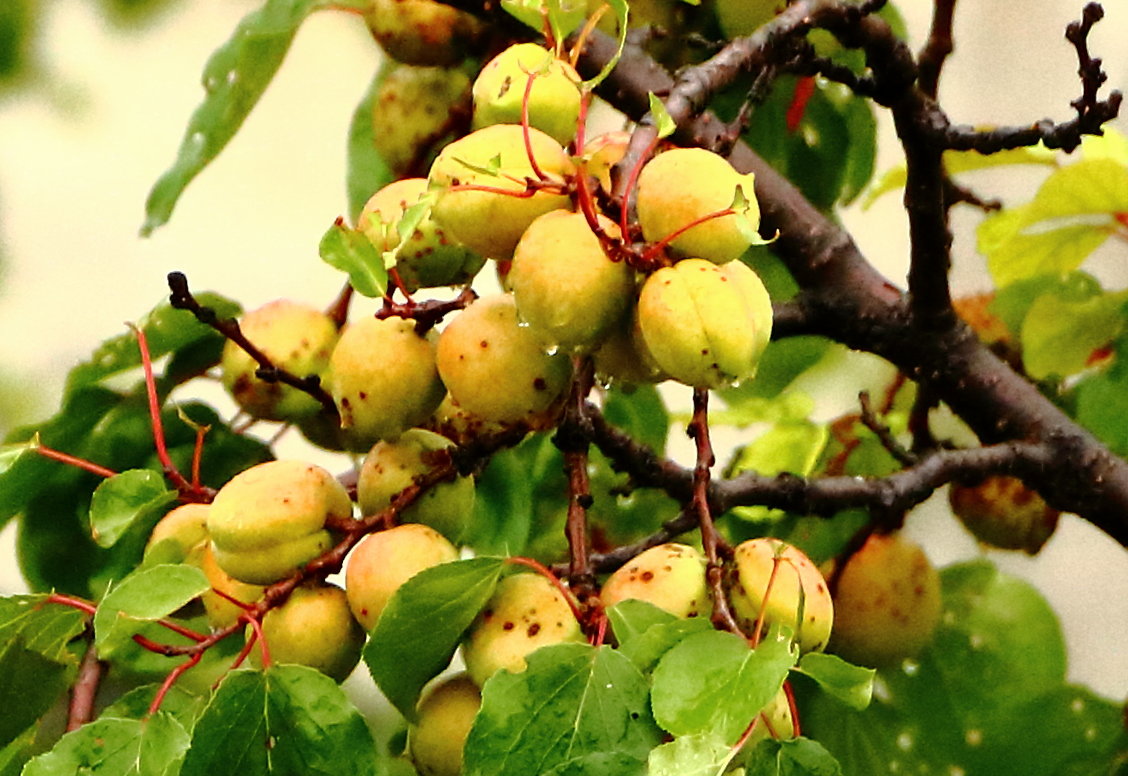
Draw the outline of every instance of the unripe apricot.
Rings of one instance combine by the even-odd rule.
[[[639,176],[636,198],[639,223],[648,242],[659,242],[694,223],[669,242],[669,247],[682,256],[705,259],[720,264],[738,258],[752,245],[755,231],[759,224],[759,210],[754,191],[752,174],[743,175],[737,172],[724,157],[704,149],[676,148],[657,155],[644,166]],[[705,217],[733,208],[738,187],[743,193],[745,212],[709,218]]]
[[[785,690],[781,688],[769,704],[762,709],[757,716],[755,724],[748,738],[730,763],[730,767],[744,765],[752,751],[759,742],[768,738],[779,740],[788,740],[796,737],[796,732],[794,716]]]
[[[429,430],[434,431],[460,445],[464,445],[485,435],[495,434],[505,430],[506,425],[487,420],[461,407],[448,393],[425,426]]]
[[[199,546],[208,542],[207,523],[209,505],[196,503],[181,504],[168,513],[153,527],[144,552],[147,558],[160,544],[167,563],[186,562]]]
[[[968,530],[982,543],[999,549],[1022,550],[1032,555],[1038,552],[1054,532],[1061,513],[1050,506],[1034,491],[1017,478],[1008,476],[991,476],[976,485],[951,484],[949,491],[949,501],[953,512]]]
[[[265,587],[238,581],[223,570],[216,561],[210,542],[200,549],[196,556],[198,564],[212,588],[200,597],[211,629],[219,630],[228,627],[236,622],[244,610],[230,599],[249,605],[258,601],[262,597]]]
[[[398,179],[427,169],[444,140],[452,138],[452,111],[470,111],[470,79],[461,69],[440,67],[420,67],[400,64],[384,76],[373,98],[371,119],[372,141],[380,157],[389,167],[393,177]]]
[[[324,311],[291,300],[279,299],[245,314],[239,323],[241,331],[252,344],[266,355],[274,365],[298,377],[316,376],[322,378],[327,370],[330,356],[338,336],[337,325]],[[309,394],[279,382],[266,382],[255,375],[260,365],[232,340],[225,343],[221,360],[222,383],[242,409],[256,418],[280,421],[294,421],[316,414],[321,408],[320,402]]]
[[[552,644],[584,641],[584,635],[566,599],[551,581],[542,575],[533,573],[519,573],[503,578],[498,584],[494,594],[468,630],[462,645],[463,656],[469,676],[479,687],[497,671],[503,669],[516,673],[526,668],[526,657],[538,648]]]
[[[351,614],[344,590],[332,584],[316,582],[302,585],[296,588],[282,605],[267,612],[261,626],[273,662],[281,664],[298,664],[310,667],[322,672],[339,682],[347,678],[358,663],[366,634]],[[261,650],[253,649],[250,654],[251,663],[261,668]],[[247,638],[251,638],[253,631],[249,625],[246,631]]]
[[[353,614],[367,631],[371,631],[392,596],[406,581],[422,570],[443,563],[455,560],[459,557],[457,549],[437,531],[421,524],[405,524],[371,534],[360,541],[350,554],[346,567],[345,586],[350,608]]]
[[[569,359],[562,353],[548,354],[549,345],[530,327],[520,326],[514,300],[509,294],[497,294],[474,301],[446,326],[439,339],[436,356],[440,374],[452,397],[461,407],[487,420],[502,423],[518,422],[546,411],[558,401],[568,384],[571,369]]]
[[[481,695],[478,687],[464,672],[442,680],[427,691],[417,707],[417,720],[408,727],[408,747],[412,760],[420,776],[458,776],[462,771],[462,754],[465,742],[475,717],[481,705]]]
[[[453,66],[461,62],[483,33],[483,25],[471,14],[433,0],[373,0],[373,5],[364,17],[373,36],[389,56],[397,61],[413,65]]]
[[[528,123],[552,137],[562,145],[567,144],[575,134],[580,105],[579,76],[571,65],[555,57],[554,53],[535,43],[519,43],[505,49],[484,66],[473,85],[473,128],[479,128],[499,124],[521,124],[525,95],[528,90]],[[527,83],[531,77],[533,82],[530,90]]]
[[[861,549],[850,557],[839,574],[834,597],[835,613],[834,633],[829,648],[849,661],[875,667],[890,666],[915,655],[930,642],[941,615],[941,588],[939,575],[921,548],[897,534],[882,535],[874,534],[869,537]]]
[[[472,279],[484,263],[484,259],[449,236],[428,213],[401,247],[397,226],[408,209],[419,202],[428,189],[427,180],[422,178],[410,178],[392,182],[374,194],[364,206],[358,219],[358,226],[381,252],[389,251],[399,246],[395,268],[408,293],[413,293],[419,289],[463,284]]]
[[[404,431],[425,421],[440,403],[445,392],[435,364],[435,347],[431,338],[416,334],[414,321],[397,317],[382,319],[367,317],[349,324],[343,332],[330,360],[329,380],[332,394],[340,413],[342,430],[356,443],[368,447],[382,439],[394,439]]]
[[[541,215],[526,230],[515,250],[508,278],[520,318],[534,329],[542,333],[547,341],[567,351],[587,350],[601,342],[625,317],[634,294],[633,272],[625,262],[609,260],[583,214],[560,210]],[[598,216],[598,223],[611,236],[618,236],[618,228],[605,216]]]
[[[596,376],[605,383],[633,385],[657,383],[669,378],[662,371],[645,345],[638,322],[637,315],[632,313],[627,319],[614,329],[595,352],[593,356]]]
[[[601,588],[600,599],[606,607],[628,599],[635,599],[648,602],[678,617],[696,617],[711,612],[711,603],[706,582],[706,559],[694,548],[685,544],[667,543],[646,550],[612,573]]]
[[[756,273],[739,261],[719,265],[700,259],[688,259],[655,272],[645,281],[638,301],[636,316],[647,349],[663,372],[686,385],[714,389],[743,381],[753,376],[771,335],[772,309],[770,297]]]
[[[416,428],[405,432],[394,442],[381,441],[375,444],[364,459],[357,483],[357,499],[363,515],[375,515],[387,507],[398,493],[412,484],[417,477],[425,474],[448,456],[445,452],[454,447],[451,441],[434,432]],[[434,529],[451,541],[460,542],[474,506],[475,490],[472,476],[458,476],[454,480],[441,482],[431,487],[401,513],[400,520],[407,523],[421,523]]]
[[[208,530],[218,565],[235,579],[252,584],[266,585],[286,577],[330,547],[333,541],[324,526],[328,519],[343,520],[352,517],[352,504],[344,487],[325,469],[309,463],[288,460],[267,462],[247,469],[234,477],[217,492],[208,515]]]
[[[775,538],[761,538],[746,541],[737,546],[731,572],[726,581],[734,615],[743,630],[750,635],[762,613],[764,628],[777,622],[792,629],[795,640],[801,652],[821,651],[829,641],[834,615],[834,606],[825,579],[808,557],[797,548]]]
[[[499,124],[480,129],[446,146],[433,164],[429,176],[430,186],[442,189],[433,211],[434,219],[458,240],[482,256],[495,259],[509,259],[519,239],[531,222],[544,213],[570,206],[570,199],[565,193],[541,189],[529,196],[527,179],[537,179],[525,142],[525,129],[519,125]],[[529,145],[538,168],[550,181],[560,183],[573,172],[573,166],[561,145],[548,135],[534,128],[527,128]]]

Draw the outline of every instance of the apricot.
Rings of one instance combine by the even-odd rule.
[[[1038,553],[1055,531],[1060,515],[1059,511],[1051,507],[1034,491],[1017,478],[1008,476],[992,476],[975,485],[951,484],[949,491],[949,500],[952,511],[964,526],[983,544],[999,549],[1022,550],[1032,555]]]
[[[473,125],[475,129],[498,124],[521,124],[525,95],[528,90],[528,124],[548,134],[562,145],[568,144],[575,134],[580,105],[579,76],[571,65],[559,59],[550,51],[535,43],[521,43],[510,46],[487,63],[482,69],[473,85]],[[527,86],[530,78],[534,79],[531,88]]]
[[[499,124],[480,129],[446,146],[432,165],[429,177],[430,186],[441,190],[432,212],[435,220],[458,240],[482,256],[499,260],[510,258],[518,241],[530,223],[544,213],[570,206],[570,200],[566,193],[536,187],[527,181],[538,178],[530,160],[530,153],[549,182],[560,184],[573,172],[572,163],[560,144],[550,136],[534,128],[528,128],[529,151],[525,143],[525,130],[519,125]]]
[[[627,599],[635,599],[648,602],[678,617],[696,617],[711,612],[711,603],[706,582],[706,559],[694,548],[685,544],[667,543],[646,550],[612,573],[601,588],[600,599],[604,605],[610,606]]]
[[[770,297],[756,273],[739,261],[718,265],[701,259],[688,259],[655,272],[645,281],[639,297],[636,314],[643,341],[660,369],[674,379],[687,385],[714,389],[743,381],[753,376],[771,335],[772,309]]]
[[[425,474],[434,467],[435,454],[455,447],[451,441],[434,432],[416,428],[407,431],[393,442],[382,441],[375,444],[364,459],[357,484],[357,499],[363,515],[374,515],[385,509],[399,492],[413,483],[416,477]],[[461,540],[474,507],[475,489],[472,477],[460,476],[431,487],[400,514],[401,523],[421,523],[434,529],[451,541],[457,542]]]
[[[330,547],[333,542],[325,525],[328,519],[342,520],[352,517],[352,504],[344,487],[328,471],[318,466],[300,461],[287,460],[266,462],[252,467],[235,476],[218,491],[209,509],[207,528],[211,538],[216,562],[227,574],[240,581],[256,585],[266,585],[286,577]]]
[[[408,747],[413,763],[420,776],[458,776],[462,771],[462,751],[474,719],[481,705],[481,694],[476,684],[463,672],[439,681],[426,691],[417,708],[417,720],[408,727]]]
[[[825,579],[809,558],[798,548],[774,538],[761,538],[745,541],[736,547],[733,563],[726,581],[733,612],[742,629],[750,635],[762,614],[764,627],[777,623],[787,626],[793,631],[795,641],[802,652],[823,650],[830,637],[834,616],[834,605]]]
[[[324,377],[338,334],[337,325],[326,313],[313,307],[286,299],[279,299],[245,314],[239,323],[243,335],[276,366],[298,377]],[[229,340],[224,346],[220,365],[223,385],[242,409],[255,418],[278,421],[295,421],[315,414],[321,410],[321,403],[308,393],[276,381],[267,382],[255,376],[260,364],[234,342]]]
[[[743,175],[737,172],[724,157],[705,149],[677,148],[658,154],[643,167],[638,179],[636,201],[639,222],[647,242],[659,242],[689,226],[669,242],[669,248],[682,257],[706,259],[718,264],[728,262],[741,256],[757,238],[755,232],[759,224],[759,210],[754,191],[752,174]],[[733,208],[738,188],[744,194],[741,211],[718,217],[707,217]]]
[[[282,605],[267,612],[263,618],[261,626],[273,663],[305,665],[322,672],[339,682],[347,678],[359,661],[366,634],[350,611],[344,590],[334,585],[321,582],[311,582],[297,587]],[[251,664],[261,668],[261,650],[253,649],[250,653]],[[252,637],[253,631],[248,624],[246,631],[246,638]]]
[[[441,402],[445,391],[435,363],[434,335],[424,337],[416,333],[414,321],[396,317],[381,319],[366,317],[351,323],[344,329],[330,359],[329,380],[332,394],[340,413],[342,429],[354,444],[369,447],[379,440],[396,438],[404,431],[425,421]]]
[[[544,335],[546,341],[567,351],[588,350],[606,338],[612,329],[624,319],[634,296],[634,274],[626,262],[610,260],[582,214],[560,210],[546,213],[531,223],[517,244],[508,278],[519,317],[531,327]],[[617,236],[619,230],[608,218],[599,215],[598,222],[610,236]]]
[[[195,503],[181,504],[161,518],[153,528],[143,553],[148,557],[160,544],[167,562],[185,562],[199,546],[206,544],[208,540],[207,525],[208,505]]]
[[[830,649],[849,661],[874,667],[891,666],[917,654],[930,642],[940,619],[942,604],[940,578],[921,547],[897,534],[874,534],[869,537],[861,549],[850,557],[839,574],[834,597],[835,620]]]
[[[502,579],[490,600],[469,628],[462,644],[462,652],[468,675],[479,687],[498,670],[504,669],[517,673],[525,669],[527,656],[540,647],[559,643],[584,641],[584,635],[565,597],[548,578],[534,573],[517,573]]]
[[[475,300],[447,325],[439,338],[436,356],[439,372],[453,399],[464,409],[490,422],[515,423],[543,413],[558,402],[568,385],[571,371],[570,360],[562,353],[548,354],[550,345],[530,327],[520,325],[514,298],[507,294],[497,294]]]
[[[265,589],[262,585],[255,585],[240,581],[225,572],[216,562],[212,546],[208,542],[193,556],[211,586],[211,590],[204,593],[201,597],[208,623],[212,629],[218,630],[228,627],[238,620],[244,609],[230,599],[249,605],[256,603],[262,596]]]
[[[484,33],[484,25],[473,15],[433,0],[374,0],[371,8],[365,15],[365,20],[373,36],[388,55],[397,61],[413,65],[450,66],[460,63],[475,46]]]
[[[384,75],[373,96],[371,120],[372,141],[381,159],[389,168],[394,178],[399,179],[427,169],[444,140],[453,137],[452,113],[470,111],[470,78],[459,68],[414,66],[401,64]]]
[[[356,618],[367,631],[371,631],[394,593],[409,579],[422,570],[459,558],[458,550],[437,531],[421,524],[406,524],[368,535],[358,543],[349,556],[345,572],[345,587],[350,608]]]

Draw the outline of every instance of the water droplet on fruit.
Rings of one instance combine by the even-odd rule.
[[[1078,697],[1073,700],[1070,704],[1070,710],[1075,713],[1079,714],[1083,712],[1085,708],[1085,703],[1082,698]]]
[[[948,771],[949,776],[966,776],[966,772],[964,768],[954,764],[949,766]]]
[[[551,345],[545,348],[545,352],[547,355],[552,356],[556,355],[559,351],[559,345]]]
[[[902,665],[903,672],[908,676],[915,676],[919,671],[920,665],[916,660],[906,659]]]
[[[901,770],[901,764],[898,760],[894,760],[889,762],[889,773],[899,773]]]
[[[981,730],[977,729],[970,729],[965,732],[965,741],[969,747],[976,747],[981,745],[983,740],[983,734]]]
[[[984,637],[980,634],[971,634],[969,640],[970,645],[973,650],[981,650],[985,643]]]
[[[896,737],[896,745],[903,751],[909,751],[913,746],[914,740],[911,734],[907,731],[903,731]]]
[[[1096,739],[1098,732],[1095,727],[1088,727],[1084,732],[1084,737],[1086,741],[1092,741]]]

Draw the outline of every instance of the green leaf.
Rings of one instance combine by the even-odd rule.
[[[464,773],[468,776],[523,776],[545,773],[563,764],[592,755],[612,752],[642,760],[659,739],[647,706],[647,681],[627,658],[606,646],[596,648],[581,644],[561,644],[541,648],[527,657],[528,669],[516,675],[502,670],[490,678],[483,687],[482,705],[464,746]]]
[[[721,776],[737,752],[716,733],[703,733],[697,735],[681,736],[652,750],[648,760],[648,776]]]
[[[358,293],[371,298],[381,298],[386,291],[388,275],[383,258],[369,238],[361,231],[349,227],[339,218],[329,229],[322,238],[319,245],[320,256],[326,263],[348,274],[349,282]]]
[[[166,617],[193,599],[210,589],[211,585],[198,567],[184,565],[162,565],[142,569],[127,577],[107,594],[98,607],[94,617],[95,643],[101,657],[110,657],[137,632],[141,624]]]
[[[0,716],[0,747],[6,746],[14,741],[52,707],[59,698],[67,691],[76,672],[74,662],[55,660],[45,656],[41,652],[27,647],[22,636],[3,642],[0,646],[0,702],[5,710]]]
[[[651,697],[655,719],[664,729],[676,736],[689,735],[717,731],[726,743],[736,743],[758,712],[774,698],[797,657],[788,639],[780,637],[774,631],[753,650],[744,639],[727,632],[707,631],[687,637],[667,652],[654,670]]]
[[[168,715],[160,714],[145,721],[108,718],[103,717],[63,736],[51,751],[30,761],[23,772],[23,776],[73,776],[80,773],[87,776],[175,776],[188,746],[188,735],[176,720]]]
[[[276,73],[299,26],[311,12],[325,7],[348,8],[363,12],[369,4],[363,0],[266,0],[265,4],[243,18],[230,39],[212,54],[204,69],[203,80],[206,96],[191,117],[175,161],[154,185],[146,203],[146,219],[140,233],[145,236],[168,221],[177,201],[190,181],[217,156],[236,133]]]
[[[875,670],[851,664],[835,655],[813,652],[803,656],[794,670],[811,678],[827,693],[851,708],[861,710],[867,707],[872,700]]]
[[[653,627],[660,625],[668,625],[679,621],[678,617],[648,602],[635,599],[626,599],[608,607],[605,611],[612,631],[620,648],[641,636]]]
[[[643,673],[649,673],[666,652],[689,635],[709,630],[713,627],[706,618],[679,618],[644,601],[628,599],[606,609],[620,652],[629,658]]]
[[[844,772],[838,761],[819,742],[802,737],[783,741],[768,738],[758,742],[746,764],[746,776],[840,776]]]
[[[629,14],[629,5],[627,0],[604,0],[615,16],[618,30],[617,48],[615,53],[596,76],[583,82],[581,86],[584,90],[592,91],[607,78],[618,64],[626,44],[626,38],[629,28],[628,22]],[[694,5],[694,0],[685,0]]]
[[[104,547],[112,547],[134,524],[143,523],[150,529],[156,517],[168,505],[177,500],[177,491],[166,488],[164,478],[159,472],[147,469],[132,469],[103,480],[95,490],[90,504],[90,522],[93,536],[98,545]]]
[[[649,104],[649,111],[658,129],[658,138],[660,139],[671,136],[678,128],[666,108],[663,101],[652,92],[648,94]]]
[[[0,748],[0,776],[20,776],[24,766],[36,751],[34,747],[37,730],[37,727],[30,727],[8,745]]]
[[[373,193],[387,185],[394,177],[392,170],[379,151],[374,138],[372,117],[375,99],[384,80],[397,66],[389,56],[382,61],[366,92],[353,112],[348,133],[346,184],[349,222],[355,225],[364,206]]]
[[[1077,421],[1087,428],[1115,453],[1122,456],[1128,455],[1128,370],[1118,361],[1111,369],[1086,378],[1077,385],[1074,391],[1075,415]]]
[[[996,285],[1002,287],[1021,280],[1044,274],[1062,274],[1077,269],[1111,234],[1105,225],[1076,224],[1036,231],[1028,231],[1029,217],[1027,208],[1017,208],[1012,210],[1004,210],[985,219],[978,228],[977,235],[980,252],[986,256],[989,270]]]
[[[39,443],[37,437],[25,442],[23,442],[0,445],[0,477],[7,473],[23,456],[30,454],[34,454],[35,449]]]
[[[175,717],[189,733],[206,706],[207,698],[190,692],[178,683],[167,689],[160,706],[161,713]],[[101,716],[118,718],[141,719],[147,716],[150,706],[157,694],[163,687],[159,684],[146,684],[132,689],[103,710]]]
[[[408,239],[416,232],[420,225],[430,214],[433,205],[437,198],[437,192],[429,191],[422,196],[418,201],[406,209],[396,223],[397,241],[394,248],[383,252],[382,257],[385,268],[392,268],[397,262],[400,251],[408,245]]]
[[[212,328],[198,321],[192,312],[174,308],[166,302],[159,305],[137,323],[137,328],[144,333],[152,361],[209,341],[216,345],[217,357],[224,338]],[[86,361],[73,368],[68,375],[65,392],[68,396],[77,389],[97,383],[108,377],[142,365],[136,332],[131,330],[103,342]],[[196,294],[197,301],[215,311],[220,319],[232,317],[240,312],[240,304],[219,295],[205,292]]]
[[[502,0],[501,5],[504,10],[520,21],[538,32],[545,32],[544,23],[546,16],[553,36],[556,40],[561,41],[582,24],[586,16],[587,4],[582,0]]]
[[[500,558],[477,558],[446,563],[424,570],[410,579],[397,590],[379,619],[363,652],[364,659],[375,681],[390,702],[406,717],[414,719],[416,703],[425,684],[449,665],[463,633],[492,595],[506,563]]]
[[[612,752],[593,752],[567,761],[545,772],[543,776],[646,776],[646,764],[644,760],[624,753]]]
[[[193,730],[192,743],[179,776],[214,776],[221,773],[248,776],[267,774],[313,776],[375,776],[379,771],[376,748],[366,722],[334,680],[309,667],[282,664],[263,672],[240,670],[227,675]]]
[[[665,453],[670,417],[660,393],[654,385],[639,385],[627,391],[615,386],[607,390],[602,408],[604,416],[609,422],[630,435],[638,442],[644,444],[660,456]]]
[[[766,476],[771,476],[786,472],[800,476],[807,476],[813,471],[829,440],[829,428],[825,425],[804,421],[780,423],[769,429],[750,443],[739,449],[730,467],[731,473],[735,474],[746,471],[753,471]],[[759,506],[743,506],[734,508],[732,512],[743,519],[751,521],[773,520],[783,516],[783,511]]]
[[[1101,293],[1103,288],[1098,280],[1085,272],[1077,271],[1062,275],[1057,273],[1035,276],[1018,281],[998,290],[994,299],[989,306],[989,311],[1001,319],[1009,332],[1020,332],[1024,321],[1035,301],[1044,296],[1049,296],[1076,301],[1086,300]]]
[[[1023,352],[1023,364],[1030,376],[1036,379],[1042,379],[1052,376],[1067,377],[1085,369],[1094,350],[1107,345],[1121,334],[1124,327],[1123,311],[1127,294],[1122,293],[1102,294],[1083,300],[1064,299],[1055,295],[1043,295],[1034,302],[1024,320],[1020,335]]]
[[[84,613],[68,606],[50,603],[46,595],[20,595],[0,599],[0,644],[19,638],[26,648],[31,649],[53,660],[61,660],[69,656],[68,643],[84,630],[86,618]]]
[[[484,471],[476,479],[476,496],[471,523],[466,533],[476,553],[483,555],[527,555],[536,504],[544,504],[535,498],[539,485],[550,476],[548,461],[559,461],[558,452],[546,434],[536,434],[527,438],[516,447],[500,451],[492,456]]]

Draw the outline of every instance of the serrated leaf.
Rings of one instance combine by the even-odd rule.
[[[148,527],[153,523],[157,514],[177,499],[177,492],[166,487],[163,475],[150,469],[131,469],[103,480],[94,491],[90,507],[90,524],[94,540],[100,547],[111,547],[128,531],[135,525],[143,521]]]
[[[204,68],[203,81],[206,95],[190,119],[174,163],[156,182],[146,201],[146,218],[140,233],[145,236],[167,222],[179,198],[191,180],[215,158],[236,133],[276,73],[299,26],[311,12],[329,6],[364,11],[368,4],[362,0],[267,0],[262,6],[244,17],[229,40],[212,54]]]
[[[608,608],[606,612],[620,652],[632,660],[639,669],[645,673],[651,672],[654,666],[668,650],[691,634],[709,630],[713,627],[707,618],[679,618],[647,602],[631,599],[627,599]]]
[[[61,660],[70,654],[66,645],[84,629],[86,620],[84,613],[68,606],[49,603],[46,595],[22,595],[0,598],[0,644],[19,639],[26,648],[34,650],[52,660]]]
[[[442,564],[421,571],[399,588],[381,615],[364,649],[363,658],[374,680],[391,703],[405,716],[412,720],[421,690],[427,682],[447,667],[464,632],[490,598],[506,564],[500,558],[476,558]]]
[[[178,683],[167,689],[160,704],[160,712],[175,717],[189,733],[206,706],[207,697],[190,692]],[[156,696],[163,689],[161,684],[146,684],[132,689],[103,710],[101,716],[131,719],[141,719],[147,716],[151,704]]]
[[[378,150],[373,134],[373,112],[374,102],[384,80],[397,66],[389,56],[382,61],[371,83],[352,114],[348,135],[346,185],[349,220],[355,226],[364,205],[373,194],[393,180],[394,176],[390,167]]]
[[[654,670],[651,700],[656,722],[676,737],[715,731],[728,743],[735,743],[758,713],[775,697],[797,657],[788,639],[771,635],[752,650],[744,639],[727,632],[709,631],[689,636],[667,652]]]
[[[652,750],[648,760],[648,776],[721,776],[736,753],[732,745],[728,744],[715,733],[704,733],[699,735],[681,736]]]
[[[861,710],[867,707],[872,700],[875,670],[851,664],[835,655],[813,652],[803,656],[794,670],[811,678],[827,693],[851,708]]]
[[[360,231],[349,227],[339,218],[323,236],[319,245],[319,252],[321,259],[331,266],[348,274],[350,284],[358,293],[371,298],[378,298],[383,296],[387,289],[387,269],[381,254],[366,235]]]
[[[648,93],[649,107],[649,111],[657,127],[659,139],[668,137],[676,131],[677,127],[666,108],[663,101],[652,92]]]
[[[612,631],[619,646],[629,643],[653,627],[659,625],[668,625],[679,621],[678,617],[646,601],[634,599],[625,599],[605,609]]]
[[[1052,376],[1067,377],[1083,370],[1088,364],[1093,351],[1110,343],[1120,335],[1124,327],[1123,312],[1127,294],[1100,294],[1088,299],[1076,300],[1064,299],[1056,295],[1042,295],[1031,306],[1024,320],[1020,334],[1024,367],[1031,377],[1039,380]]]
[[[659,732],[651,720],[647,704],[647,681],[627,658],[606,646],[595,648],[581,643],[545,646],[528,656],[526,670],[517,674],[501,671],[491,677],[483,687],[482,705],[464,746],[464,773],[468,776],[524,776],[542,773],[584,757],[611,752],[643,759],[659,739]]]
[[[94,616],[95,644],[101,657],[108,658],[137,632],[142,624],[166,617],[212,587],[199,567],[184,565],[164,565],[141,569],[122,580],[120,584],[112,588],[99,605]]]
[[[175,776],[188,746],[188,735],[174,718],[161,713],[145,721],[108,718],[101,718],[63,736],[51,751],[30,761],[23,771],[23,776],[73,776],[80,773],[86,776]]]
[[[224,338],[212,328],[198,321],[192,312],[174,308],[167,301],[157,306],[137,323],[137,328],[144,333],[152,360],[210,341],[221,344]],[[131,330],[101,343],[88,360],[73,368],[68,374],[65,391],[67,395],[80,388],[94,384],[110,376],[141,366],[141,357],[136,333]],[[233,317],[242,310],[238,303],[214,293],[201,292],[195,295],[200,304],[214,310],[220,319]]]
[[[841,765],[819,742],[801,737],[796,739],[786,740],[765,739],[757,743],[746,764],[746,776],[840,776],[843,772]]]
[[[334,680],[311,668],[293,665],[277,665],[265,672],[245,670],[231,672],[219,686],[193,731],[191,745],[179,776],[215,776],[219,774],[300,776],[375,776],[379,771],[376,747],[365,720]]]
[[[546,18],[555,41],[562,41],[583,23],[587,10],[587,4],[582,0],[502,0],[501,5],[504,10],[520,21],[538,32],[545,32],[544,25]]]

